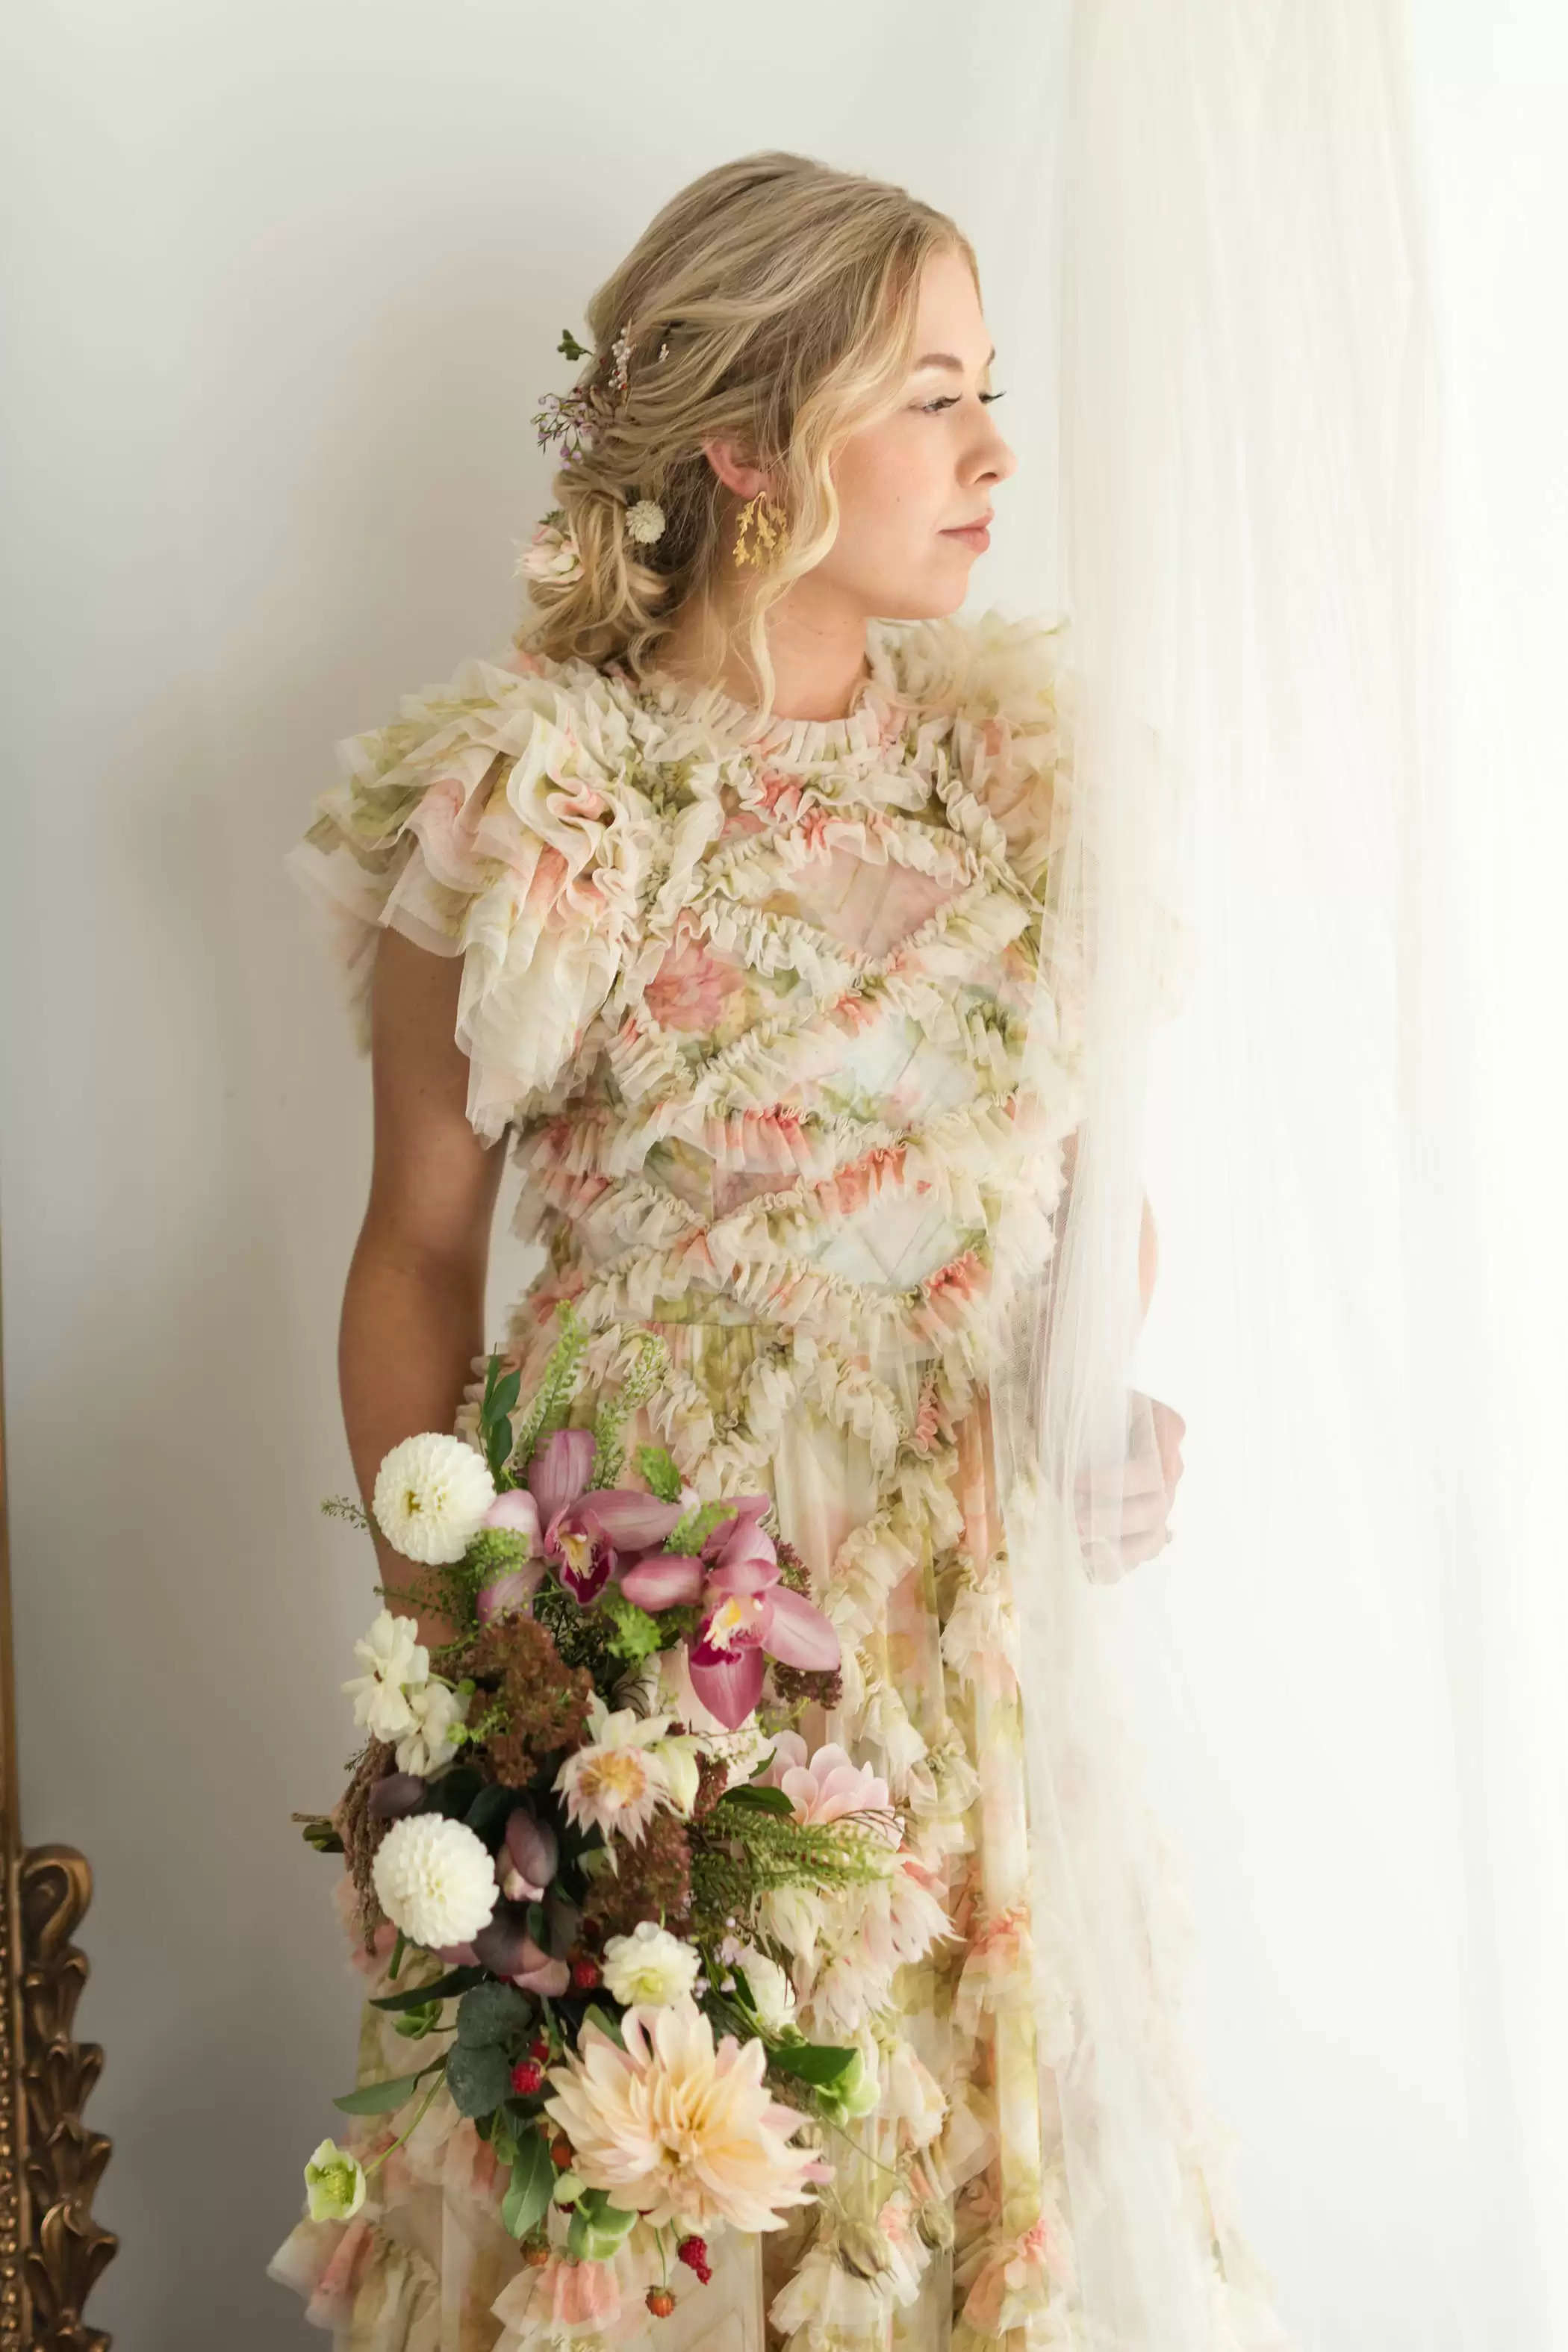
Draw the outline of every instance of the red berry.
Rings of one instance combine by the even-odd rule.
[[[573,2159],[573,2150],[570,2141],[563,2135],[552,2141],[550,2151],[552,2163],[557,2169],[564,2171],[570,2168]]]
[[[647,2292],[646,2300],[647,2308],[654,2316],[661,2318],[670,2315],[675,2308],[675,2296],[667,2287],[652,2287]]]
[[[550,2250],[547,2242],[542,2240],[533,2240],[525,2245],[522,2251],[522,2259],[525,2265],[536,2269],[543,2267],[550,2260]]]
[[[550,2054],[549,2042],[543,2037],[537,2037],[529,2044],[529,2055],[536,2062],[542,2064],[547,2060]]]
[[[511,2071],[511,2087],[514,2094],[521,2097],[531,2096],[541,2088],[543,2079],[542,2070],[540,2064],[531,2058],[518,2063]]]
[[[584,1957],[574,1960],[571,1967],[571,1980],[574,1990],[584,1992],[597,1989],[601,1979],[601,1973],[598,1965],[592,1958]]]
[[[710,2283],[711,2275],[705,2242],[700,2237],[693,2235],[681,2241],[678,2248],[678,2258],[691,2270],[702,2284]]]

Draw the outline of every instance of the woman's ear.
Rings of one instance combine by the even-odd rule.
[[[710,438],[700,446],[719,479],[738,497],[748,501],[770,486],[766,469],[747,461],[736,443],[730,439]]]

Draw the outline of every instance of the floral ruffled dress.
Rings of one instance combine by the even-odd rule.
[[[644,1328],[662,1335],[673,1370],[634,1433],[666,1446],[702,1495],[766,1491],[844,1644],[843,1704],[803,1727],[886,1778],[918,1854],[917,1920],[890,1909],[852,1949],[811,1951],[804,2024],[827,2037],[875,2036],[883,2093],[876,2115],[834,2152],[834,2192],[803,2223],[714,2247],[715,2278],[645,2333],[650,2352],[1012,2352],[1082,2344],[1051,2067],[1073,2048],[1074,2017],[1033,2001],[1018,1671],[989,1448],[985,1386],[989,1246],[1002,1206],[1024,1188],[1048,1215],[1081,1100],[1075,1005],[1058,1005],[1058,1090],[1040,1118],[1016,1117],[1021,1049],[1069,776],[1055,629],[985,616],[870,627],[870,676],[841,720],[766,720],[717,690],[524,656],[466,664],[447,687],[406,700],[395,723],[343,746],[346,770],[288,860],[334,912],[361,1042],[376,925],[464,960],[457,1034],[469,1059],[468,1118],[487,1139],[510,1133],[520,1184],[513,1230],[543,1244],[543,1263],[500,1342],[529,1390],[552,1344],[563,1298],[592,1332],[573,1419],[585,1421]],[[579,2307],[567,2272],[541,2285],[500,2226],[487,2148],[443,2097],[349,2223],[300,2223],[274,2262],[343,2352],[641,2351],[645,2314]],[[1246,2342],[1258,2273],[1218,2211],[1215,2150],[1194,2123],[1187,2186],[1194,2231],[1215,2255],[1215,2343]],[[366,2009],[360,2079],[405,2070],[379,2012]],[[473,1432],[477,1381],[456,1425]]]

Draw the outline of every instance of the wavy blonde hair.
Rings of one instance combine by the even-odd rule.
[[[840,516],[829,464],[840,444],[890,406],[912,361],[920,279],[927,257],[942,250],[961,252],[979,286],[977,257],[954,222],[901,188],[786,152],[763,152],[727,163],[696,178],[656,214],[628,256],[594,294],[585,312],[595,348],[576,383],[606,395],[591,442],[560,467],[551,488],[580,556],[576,577],[529,579],[527,611],[514,640],[521,650],[604,666],[617,659],[640,678],[690,597],[710,598],[721,581],[735,603],[766,709],[774,686],[764,626],[765,612],[833,546]],[[733,564],[737,499],[715,473],[701,446],[709,438],[731,439],[768,474],[770,493],[784,511],[786,541],[756,572]],[[654,499],[667,518],[663,534],[647,548],[631,541],[624,525],[632,500]],[[611,386],[615,341],[625,327],[629,338],[627,392],[619,401]]]

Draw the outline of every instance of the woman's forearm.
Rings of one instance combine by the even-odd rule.
[[[455,1258],[417,1250],[366,1216],[351,1262],[340,1321],[339,1373],[346,1436],[361,1495],[368,1511],[380,1463],[393,1446],[417,1432],[450,1430],[483,1340],[487,1257],[478,1247]],[[417,1565],[394,1550],[373,1522],[372,1533],[388,1606],[418,1614],[405,1597],[422,1574]],[[420,1617],[422,1640],[433,1644],[449,1639],[454,1628],[427,1612]]]

